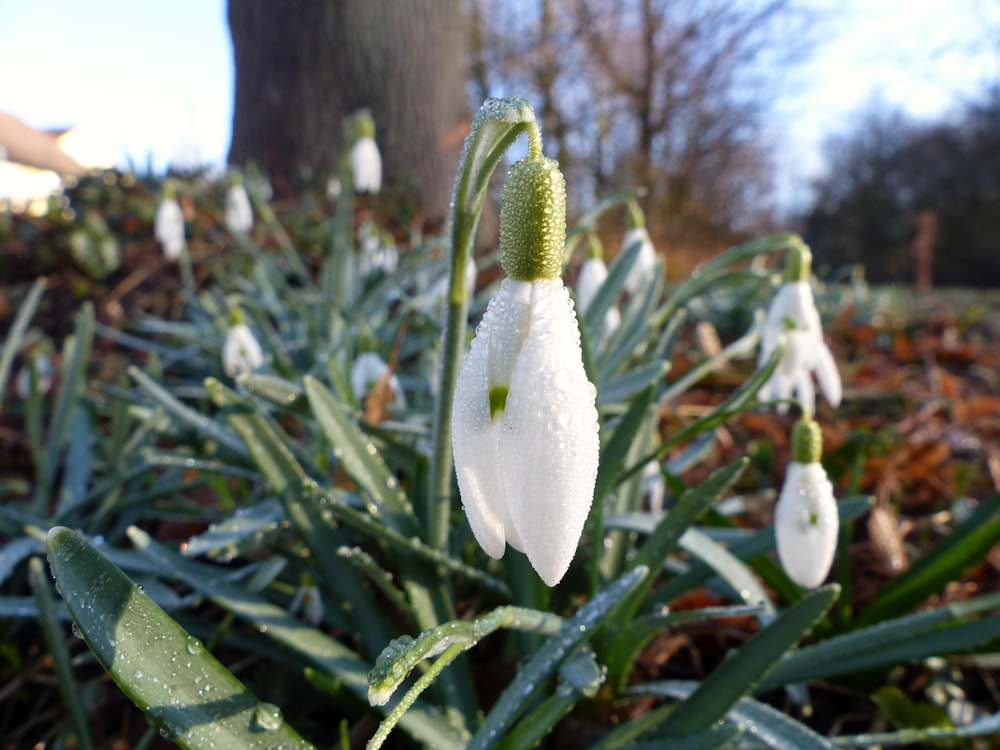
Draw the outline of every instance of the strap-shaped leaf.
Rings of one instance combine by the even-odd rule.
[[[51,585],[45,574],[43,561],[35,556],[29,563],[29,581],[38,610],[39,620],[46,640],[59,687],[76,736],[76,741],[83,750],[93,750],[93,744],[89,731],[86,711],[83,705],[80,691],[74,678],[69,649],[66,643],[65,627],[58,616],[58,610],[51,591]]]
[[[858,626],[869,625],[897,613],[909,611],[945,586],[950,581],[959,580],[964,572],[981,561],[1000,539],[1000,495],[978,507],[968,519],[957,527],[913,564],[908,570],[885,586],[875,600],[862,612],[857,621]]]
[[[39,277],[33,284],[20,306],[12,327],[6,335],[0,356],[0,394],[6,393],[6,387],[14,358],[20,346],[31,319],[37,309],[45,289],[46,277]],[[0,413],[2,413],[3,400],[0,396]]]
[[[155,542],[140,529],[133,527],[128,530],[128,537],[140,552],[156,562],[162,574],[184,582],[223,608],[252,625],[269,638],[283,646],[302,663],[335,680],[344,688],[361,700],[366,700],[368,689],[367,675],[370,666],[349,648],[320,631],[310,627],[280,607],[240,586],[222,581],[212,574],[212,568],[183,558]],[[431,746],[443,748],[459,748],[460,736],[438,715],[419,704],[409,710],[400,721],[400,725],[415,738]]]
[[[329,390],[313,377],[307,375],[302,382],[313,413],[333,447],[334,454],[341,462],[344,468],[364,490],[369,502],[372,515],[383,518],[385,523],[396,532],[414,535],[418,528],[416,518],[398,482],[379,455],[375,447]]]
[[[63,527],[54,527],[48,534],[49,561],[71,616],[90,649],[126,695],[142,709],[151,723],[182,748],[205,749],[210,747],[271,748],[311,748],[284,721],[277,708],[261,702],[192,637],[150,599],[138,586],[83,538]]]
[[[335,593],[342,609],[357,629],[367,652],[374,656],[390,638],[384,621],[369,594],[360,583],[349,564],[336,554],[342,543],[340,536],[330,522],[332,518],[315,497],[302,491],[307,476],[276,427],[254,410],[247,400],[213,379],[207,379],[205,386],[211,399],[223,410],[231,427],[244,442],[258,468],[281,499],[288,517],[305,541],[322,575],[322,583]]]
[[[757,633],[716,668],[685,701],[682,709],[674,712],[661,726],[661,733],[666,736],[682,736],[689,733],[707,730],[716,722],[722,719],[739,700],[750,693],[783,656],[804,636],[827,611],[839,594],[839,586],[833,585],[816,590],[779,615],[775,621]],[[642,685],[635,691],[642,692]]]
[[[833,746],[830,741],[801,723],[765,704],[749,698],[743,698],[730,709],[723,723],[740,727],[766,747],[776,750],[831,750]],[[648,695],[685,699],[698,690],[699,682],[676,680],[651,683],[637,686],[636,691]],[[669,745],[671,749],[675,748],[672,737]],[[682,703],[677,711],[685,710]],[[641,743],[631,747],[640,748]]]

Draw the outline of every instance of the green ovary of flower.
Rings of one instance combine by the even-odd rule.
[[[510,172],[501,204],[500,244],[502,268],[511,279],[522,281],[556,278],[561,274],[566,232],[566,201],[565,180],[555,159],[529,157],[516,162]]]

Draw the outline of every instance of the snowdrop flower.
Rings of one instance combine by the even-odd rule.
[[[163,197],[158,207],[154,222],[154,236],[160,242],[165,257],[169,260],[176,260],[181,254],[185,247],[185,226],[183,212],[174,195],[174,188],[168,184],[165,189]]]
[[[235,177],[233,182],[228,188],[225,199],[224,214],[225,227],[233,234],[246,233],[252,231],[254,219],[250,199],[240,177]]]
[[[222,350],[222,358],[224,370],[230,377],[235,377],[240,374],[246,374],[257,369],[263,364],[264,358],[260,344],[248,326],[242,322],[237,322],[227,331]]]
[[[405,410],[407,406],[406,398],[396,375],[389,372],[389,367],[379,354],[373,351],[359,353],[352,367],[350,377],[353,392],[358,402],[363,403],[372,389],[388,374],[388,385],[393,396],[393,402],[396,410]]]
[[[313,627],[317,627],[322,623],[324,608],[319,587],[314,582],[306,580],[302,583],[297,590],[289,606],[289,613],[296,614],[301,610],[304,621]]]
[[[787,469],[785,481],[775,507],[774,522],[778,556],[782,566],[791,579],[801,586],[808,588],[819,586],[825,579],[830,569],[836,551],[839,528],[838,507],[834,497],[832,485],[819,461],[822,453],[822,439],[819,427],[807,414],[793,427],[792,448],[792,461]]]
[[[382,176],[382,163],[380,153],[374,138],[375,131],[374,122],[368,110],[363,110],[354,116],[352,123],[353,139],[350,155],[350,161],[355,193],[362,193],[369,192],[374,194],[380,191]]]
[[[488,556],[501,558],[507,544],[524,553],[543,581],[552,587],[562,579],[572,560],[591,505],[598,464],[598,420],[594,388],[584,373],[576,315],[569,294],[560,277],[565,239],[565,182],[556,162],[538,155],[519,160],[510,171],[501,206],[500,239],[502,265],[507,274],[490,302],[457,379],[453,415],[453,448],[461,500],[475,537]]]
[[[623,237],[621,251],[623,252],[636,243],[640,243],[640,250],[624,282],[625,289],[631,294],[635,293],[645,278],[651,273],[655,271],[656,266],[657,254],[646,227],[643,213],[637,202],[632,198],[628,203],[628,209],[626,231]]]
[[[644,494],[651,514],[659,514],[663,512],[663,507],[666,494],[666,484],[658,461],[650,461],[643,469],[642,473]]]
[[[807,413],[815,413],[816,395],[811,376],[815,374],[822,392],[833,408],[839,405],[842,395],[842,386],[836,364],[824,340],[819,315],[815,305],[809,280],[811,259],[808,249],[803,246],[789,250],[785,279],[771,303],[765,320],[758,366],[762,367],[770,358],[782,337],[787,341],[783,357],[772,375],[759,392],[760,400],[787,399],[794,393]],[[787,408],[787,404],[779,404],[778,411],[783,414]]]
[[[608,276],[608,270],[603,258],[603,251],[599,240],[594,234],[588,237],[587,256],[581,265],[577,280],[575,292],[576,301],[582,312],[586,312],[595,297],[597,292]],[[601,332],[605,334],[613,333],[620,326],[621,316],[616,306],[612,305],[606,312]]]
[[[363,277],[367,277],[377,270],[381,270],[385,275],[390,275],[396,272],[399,262],[399,253],[392,235],[387,232],[383,232],[372,222],[366,222],[358,229],[359,249],[358,271]]]
[[[53,381],[54,371],[50,359],[46,353],[35,351],[19,371],[15,379],[15,393],[22,400],[26,400],[31,392],[33,375],[32,368],[37,381],[39,393],[44,395],[50,390]]]

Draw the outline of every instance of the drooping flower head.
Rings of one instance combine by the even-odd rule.
[[[231,311],[231,325],[226,334],[221,354],[224,371],[231,377],[252,372],[260,367],[264,361],[263,352],[259,342],[244,321],[242,311],[234,307]]]
[[[626,231],[623,237],[621,251],[623,252],[635,244],[640,243],[640,250],[626,278],[624,285],[629,294],[635,293],[644,279],[655,270],[657,254],[646,227],[644,215],[641,208],[636,200],[630,199],[628,203],[628,209],[626,217]]]
[[[778,556],[783,568],[792,580],[804,587],[811,588],[818,586],[826,579],[835,555],[839,530],[839,513],[832,486],[820,462],[822,451],[822,437],[818,424],[808,414],[794,425],[792,440],[792,460],[787,468],[785,481],[775,507],[774,522]]]
[[[494,559],[503,556],[506,544],[524,552],[546,585],[555,585],[563,577],[573,557],[591,505],[598,464],[599,443],[595,391],[584,370],[577,321],[572,301],[559,276],[565,240],[565,182],[556,162],[534,154],[516,163],[510,171],[501,206],[501,261],[506,275],[487,309],[459,375],[454,398],[453,449],[462,503],[479,545]]]
[[[241,176],[237,173],[232,176],[232,180],[227,190],[224,207],[224,220],[226,228],[234,234],[251,232],[253,225],[253,213],[249,197]]]
[[[786,342],[786,349],[778,366],[759,392],[760,400],[788,399],[793,393],[808,413],[815,413],[816,395],[812,380],[814,374],[827,401],[834,407],[839,405],[842,394],[841,380],[833,357],[824,340],[819,314],[816,308],[810,283],[811,254],[805,245],[791,248],[786,258],[785,280],[776,294],[768,310],[762,336],[759,366],[764,366],[783,337]],[[787,408],[787,404],[780,404],[778,410],[783,413]]]
[[[581,311],[586,312],[589,308],[597,292],[608,276],[608,270],[603,257],[603,249],[598,237],[592,233],[587,236],[586,257],[581,265],[576,284],[576,301]],[[613,333],[620,325],[621,317],[617,307],[612,305],[605,314],[603,329],[603,333]]]
[[[380,153],[374,138],[375,134],[375,124],[370,112],[365,109],[356,113],[351,120],[351,142],[350,161],[354,190],[358,193],[378,193],[381,187],[382,175],[382,163]]]
[[[167,182],[164,188],[163,196],[157,210],[154,221],[154,236],[160,242],[165,257],[169,260],[176,260],[181,254],[185,247],[185,226],[183,212],[175,196],[175,189],[172,183]]]

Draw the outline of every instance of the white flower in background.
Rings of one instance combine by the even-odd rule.
[[[324,608],[319,587],[313,583],[302,583],[296,592],[289,606],[290,613],[296,614],[301,610],[304,621],[313,627],[317,627],[322,623]]]
[[[576,301],[581,311],[586,313],[598,291],[608,276],[608,270],[602,255],[600,242],[595,236],[591,235],[587,249],[587,256],[581,265],[577,280],[575,291]],[[605,335],[612,333],[620,327],[621,317],[617,306],[611,305],[605,315],[602,331]]]
[[[839,530],[838,508],[832,485],[819,461],[822,451],[822,441],[819,426],[807,415],[794,426],[792,444],[792,460],[787,469],[784,483],[775,507],[774,524],[778,556],[782,566],[791,579],[801,586],[811,588],[818,586],[826,579],[835,555]]]
[[[517,162],[509,174],[501,209],[501,260],[508,277],[503,279],[479,326],[457,380],[453,414],[453,450],[462,503],[477,541],[490,557],[500,558],[507,544],[525,553],[542,580],[551,587],[560,581],[571,563],[590,508],[598,465],[599,442],[595,390],[583,368],[578,325],[573,304],[559,276],[565,239],[565,184],[555,161],[536,156]]]
[[[31,392],[32,378],[32,367],[37,381],[39,394],[47,394],[52,385],[54,373],[50,358],[44,352],[37,352],[31,355],[29,359],[19,371],[15,380],[15,393],[22,400],[26,400]]]
[[[358,229],[359,249],[358,269],[361,276],[366,277],[379,270],[388,276],[395,273],[398,268],[399,260],[399,252],[392,235],[388,232],[383,232],[372,222],[366,222]]]
[[[352,390],[359,403],[363,403],[371,391],[384,377],[388,376],[388,385],[393,396],[394,407],[398,410],[404,410],[408,407],[405,395],[396,375],[390,372],[388,364],[375,351],[367,351],[359,354],[352,367],[350,377]]]
[[[656,461],[650,461],[644,468],[642,473],[644,494],[651,514],[659,514],[663,512],[663,507],[666,494],[666,485],[663,474],[660,469],[660,464]]]
[[[175,260],[179,258],[185,247],[185,226],[183,213],[178,201],[174,197],[173,190],[168,187],[157,209],[154,222],[154,236],[160,242],[165,257],[169,260]]]
[[[636,200],[630,200],[628,204],[627,225],[622,241],[621,252],[625,251],[636,243],[640,243],[640,250],[624,282],[625,289],[631,294],[635,293],[643,281],[656,270],[657,253],[645,225],[644,215]]]
[[[245,187],[241,182],[235,182],[228,187],[225,199],[224,214],[225,225],[231,233],[247,233],[252,230],[254,221],[251,203]]]
[[[224,370],[230,377],[235,377],[240,374],[247,374],[257,369],[263,364],[264,358],[260,344],[248,326],[244,323],[236,323],[227,331],[222,350],[222,359]]]
[[[758,397],[762,400],[787,399],[794,394],[808,413],[815,413],[816,395],[812,380],[814,374],[827,401],[834,407],[839,405],[842,395],[842,385],[836,364],[824,340],[820,319],[808,279],[811,260],[810,252],[804,248],[795,248],[789,251],[786,279],[772,301],[765,320],[758,366],[762,367],[770,358],[782,338],[786,339],[786,349],[773,374],[760,390]],[[787,409],[787,404],[779,404],[778,411],[783,414]]]
[[[351,127],[353,139],[350,154],[350,160],[353,183],[355,192],[360,193],[376,193],[380,191],[382,176],[382,163],[380,153],[374,138],[375,132],[374,122],[368,110],[362,110],[353,116]]]

